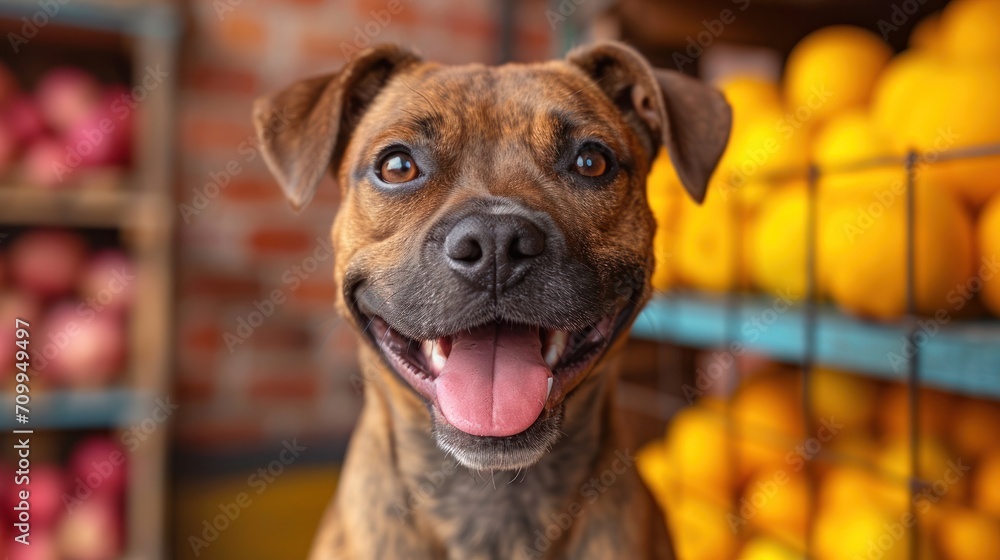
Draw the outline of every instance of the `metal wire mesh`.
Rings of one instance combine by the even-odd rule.
[[[901,167],[905,172],[905,282],[906,315],[900,320],[905,326],[906,338],[913,353],[905,356],[905,378],[908,406],[909,476],[905,480],[909,493],[909,514],[917,520],[917,497],[930,484],[921,471],[920,392],[922,385],[920,374],[921,346],[916,340],[921,316],[918,311],[916,288],[916,264],[920,256],[916,252],[917,189],[922,187],[918,175],[918,165],[1000,156],[1000,143],[959,148],[922,154],[913,150],[902,156],[880,157],[834,166],[811,165],[806,169],[794,169],[771,173],[761,173],[759,179],[772,185],[805,177],[808,196],[806,227],[806,294],[799,304],[803,315],[803,356],[800,364],[802,375],[801,399],[805,439],[816,432],[813,397],[813,380],[817,362],[818,329],[817,322],[821,301],[817,278],[817,268],[820,180],[828,176],[882,168]],[[805,556],[812,559],[815,552],[812,536],[818,501],[818,479],[816,465],[822,463],[849,465],[862,468],[881,478],[892,478],[872,462],[825,447],[805,461],[809,504],[805,542]],[[741,228],[734,227],[731,288],[723,297],[726,310],[724,348],[728,349],[739,343],[739,335],[746,299],[742,291],[741,264],[744,260]],[[742,430],[732,412],[731,398],[726,398],[724,410],[727,450],[730,470],[739,470],[740,455],[734,448],[735,436],[794,445],[780,436],[760,429]],[[663,393],[665,388],[678,383],[675,360],[668,360],[670,355],[661,352],[658,367],[658,396],[664,421],[686,403],[683,398]],[[916,523],[908,533],[910,559],[921,558],[921,523]],[[743,217],[744,207],[741,190],[737,188],[734,203],[728,207],[734,224]],[[732,360],[730,383],[723,392],[731,397],[741,377],[739,360]],[[697,494],[698,490],[673,480],[674,492]],[[659,295],[669,303],[678,293],[672,291]]]

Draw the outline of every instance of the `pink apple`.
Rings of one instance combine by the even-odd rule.
[[[56,346],[43,355],[44,360],[36,359],[36,365],[46,376],[71,386],[88,388],[104,386],[120,373],[124,365],[126,353],[126,333],[122,320],[110,312],[96,312],[84,303],[74,302],[64,302],[54,306],[44,320],[45,344]]]
[[[125,312],[130,307],[134,300],[136,288],[136,271],[131,259],[123,251],[116,249],[107,249],[92,256],[85,268],[80,285],[80,294],[82,299],[89,303],[93,302],[96,307],[117,312]]]
[[[65,295],[71,292],[83,269],[87,250],[86,244],[82,237],[75,233],[64,230],[34,230],[17,237],[12,243],[9,255],[9,268],[17,286],[21,289],[43,299]]]
[[[41,80],[36,89],[36,95],[43,114],[48,124],[58,131],[66,131],[93,113],[99,106],[102,96],[102,87],[95,78],[83,70],[69,67],[61,67],[49,71]]]
[[[127,483],[127,472],[126,453],[123,447],[109,437],[93,436],[78,444],[72,453],[69,463],[69,472],[71,479],[71,491],[76,492],[79,486],[79,495],[102,496],[120,497]]]

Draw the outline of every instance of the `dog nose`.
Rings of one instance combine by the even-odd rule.
[[[511,214],[472,214],[457,222],[447,235],[444,242],[444,253],[449,265],[456,273],[481,286],[503,286],[512,280],[520,279],[535,259],[545,253],[545,233],[529,219]]]

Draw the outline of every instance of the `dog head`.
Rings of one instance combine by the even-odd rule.
[[[381,353],[396,384],[401,380],[429,407],[438,444],[467,466],[479,469],[512,469],[534,464],[559,437],[565,401],[625,333],[649,293],[655,223],[646,200],[645,177],[658,148],[665,145],[686,191],[699,203],[728,138],[731,111],[719,92],[678,73],[651,69],[639,54],[620,44],[608,43],[572,51],[565,60],[536,64],[445,66],[423,62],[414,54],[390,45],[367,50],[338,73],[303,81],[257,103],[254,116],[265,160],[295,207],[306,205],[323,175],[330,171],[339,183],[343,200],[333,226],[338,306]]]

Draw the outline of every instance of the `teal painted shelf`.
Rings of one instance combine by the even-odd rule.
[[[143,411],[148,412],[150,399],[130,389],[116,388],[96,391],[72,391],[62,390],[33,394],[29,406],[30,416],[28,425],[18,423],[15,419],[14,394],[9,391],[0,392],[0,429],[24,429],[45,430],[114,428],[128,426]]]
[[[632,330],[633,337],[701,348],[733,349],[733,344],[743,344],[747,350],[767,355],[779,361],[802,363],[806,352],[806,315],[800,306],[775,305],[773,297],[745,296],[733,301],[700,295],[677,294],[657,298],[651,301],[639,316]],[[1000,399],[1000,321],[953,322],[941,326],[933,335],[919,337],[918,373],[922,384],[969,395]],[[874,323],[849,316],[828,305],[818,307],[816,318],[815,360],[819,364],[890,380],[905,381],[907,369],[907,356],[911,354],[904,323]],[[928,332],[933,330],[933,325],[926,323]]]
[[[51,24],[120,33],[134,36],[174,38],[180,33],[180,24],[175,10],[171,4],[158,2],[146,2],[139,0],[80,0],[55,2],[56,6],[49,6],[47,12],[37,0],[8,0],[0,4],[0,16],[18,21],[26,18],[34,23],[33,29],[39,34],[45,34],[44,27]]]

